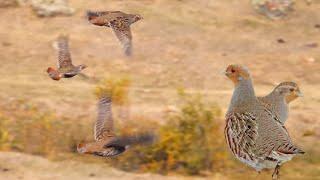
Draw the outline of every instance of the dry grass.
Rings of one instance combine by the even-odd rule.
[[[168,106],[177,104],[176,89],[182,87],[189,93],[199,92],[204,93],[208,101],[217,102],[225,111],[232,92],[232,85],[220,74],[229,63],[239,63],[247,65],[253,74],[257,94],[261,95],[269,92],[276,83],[287,80],[294,80],[300,85],[305,97],[292,103],[290,118],[287,123],[288,128],[294,141],[303,148],[318,153],[314,146],[314,142],[319,140],[320,124],[318,123],[320,99],[320,74],[320,61],[319,48],[308,48],[303,45],[312,42],[320,43],[320,31],[313,26],[320,23],[320,2],[309,6],[302,1],[297,1],[295,11],[286,19],[279,21],[271,21],[255,13],[248,3],[236,0],[217,1],[213,0],[204,1],[142,0],[122,1],[114,0],[82,1],[70,0],[70,4],[78,11],[73,17],[37,18],[28,7],[0,9],[0,20],[0,58],[2,66],[0,70],[0,98],[3,105],[12,99],[25,99],[30,103],[40,105],[42,110],[49,110],[60,116],[83,121],[95,118],[95,106],[96,100],[93,92],[96,84],[77,78],[55,82],[49,79],[45,71],[47,67],[56,64],[56,56],[51,44],[60,33],[70,33],[70,44],[72,56],[76,65],[82,63],[90,66],[83,72],[98,78],[111,76],[130,76],[131,86],[129,96],[132,116],[142,116],[148,119],[164,119],[163,112]],[[144,20],[133,25],[132,30],[134,37],[134,56],[131,60],[124,57],[121,48],[110,30],[90,25],[85,19],[84,13],[87,9],[116,10],[143,14]],[[306,154],[285,165],[293,175],[287,178],[317,175],[319,163],[319,157]],[[277,43],[277,38],[282,38],[287,42],[283,44]],[[306,167],[304,172],[298,171],[301,166]],[[242,172],[253,172],[244,167]],[[246,173],[239,172],[239,176],[244,177]],[[302,136],[311,132],[312,136]],[[233,173],[232,169],[226,172]]]

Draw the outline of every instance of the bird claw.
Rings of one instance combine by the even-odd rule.
[[[274,180],[278,180],[279,179],[279,175],[280,165],[277,165],[274,170],[273,174],[272,175],[272,179]]]

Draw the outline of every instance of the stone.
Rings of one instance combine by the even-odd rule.
[[[67,0],[31,0],[31,5],[33,9],[39,17],[47,17],[56,16],[60,15],[69,16],[73,14],[75,10],[73,8],[69,7],[68,2]]]

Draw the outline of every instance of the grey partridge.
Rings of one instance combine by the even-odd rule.
[[[98,116],[94,128],[94,134],[95,142],[85,143],[80,143],[77,147],[77,151],[82,154],[90,154],[105,157],[110,157],[118,155],[126,151],[131,145],[144,144],[151,144],[155,139],[154,134],[150,133],[145,133],[128,136],[116,136],[114,131],[114,127],[112,113],[112,105],[110,97],[102,97],[98,103]]]
[[[302,97],[303,95],[299,88],[297,84],[293,82],[282,82],[274,88],[274,89],[271,93],[266,96],[262,97],[258,97],[258,100],[269,110],[273,112],[280,121],[283,125],[284,124],[288,117],[289,109],[289,103],[298,98],[298,97]]]
[[[83,65],[74,66],[72,63],[71,54],[70,56],[68,41],[68,37],[66,36],[59,36],[57,42],[58,40],[58,69],[52,68],[54,67],[49,67],[47,70],[47,72],[50,78],[51,78],[54,80],[59,80],[62,78],[70,78],[75,76],[81,72],[81,71],[87,67],[86,65],[82,64]]]
[[[132,53],[132,36],[130,28],[130,25],[144,18],[137,14],[127,14],[120,11],[101,11],[99,12],[87,11],[87,15],[89,22],[95,25],[100,26],[111,27],[114,33],[120,42],[123,47],[124,51],[124,53],[129,57]]]
[[[288,161],[298,154],[303,154],[304,152],[293,144],[286,129],[272,112],[263,106],[256,96],[249,71],[246,67],[239,65],[229,65],[225,72],[226,76],[233,82],[235,87],[229,108],[226,114],[226,124],[224,134],[225,132],[226,141],[233,155],[242,162],[254,168],[255,170],[260,171],[263,169],[269,169],[274,168],[273,178],[277,180],[280,167],[283,163]]]

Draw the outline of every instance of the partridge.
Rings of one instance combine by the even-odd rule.
[[[127,14],[120,11],[103,11],[97,12],[89,11],[88,10],[87,15],[89,22],[93,24],[98,26],[102,26],[111,27],[114,33],[120,42],[123,47],[124,51],[124,53],[128,56],[132,55],[132,36],[130,28],[130,25],[144,18],[137,14]]]
[[[252,167],[259,172],[265,168],[270,169],[274,168],[273,178],[277,180],[280,167],[283,163],[292,159],[295,155],[305,153],[293,144],[286,129],[272,112],[263,106],[256,96],[249,71],[246,67],[239,65],[229,65],[225,72],[226,76],[234,83],[235,87],[226,117],[225,135],[226,141],[233,155],[242,162]]]
[[[284,124],[288,117],[289,105],[289,103],[299,97],[302,97],[303,95],[299,88],[297,84],[293,82],[283,82],[274,88],[274,89],[271,93],[266,96],[262,97],[258,97],[258,100],[269,110],[274,113],[275,113],[276,117],[280,120],[281,124]]]
[[[111,105],[112,106],[110,97],[102,97],[98,103],[98,116],[94,128],[94,134],[95,142],[85,143],[80,143],[77,147],[77,151],[82,154],[90,154],[105,157],[110,157],[118,155],[126,151],[131,145],[144,144],[150,144],[155,140],[155,136],[151,133],[146,133],[138,134],[130,136],[123,136],[119,137],[115,135],[114,128]]]
[[[81,71],[87,67],[86,65],[82,64],[83,65],[74,66],[72,63],[71,55],[70,55],[68,43],[68,37],[66,36],[59,36],[57,41],[58,43],[58,69],[56,70],[55,68],[51,67],[50,66],[47,70],[47,72],[50,78],[51,78],[54,80],[59,80],[62,78],[70,78],[80,73]]]

